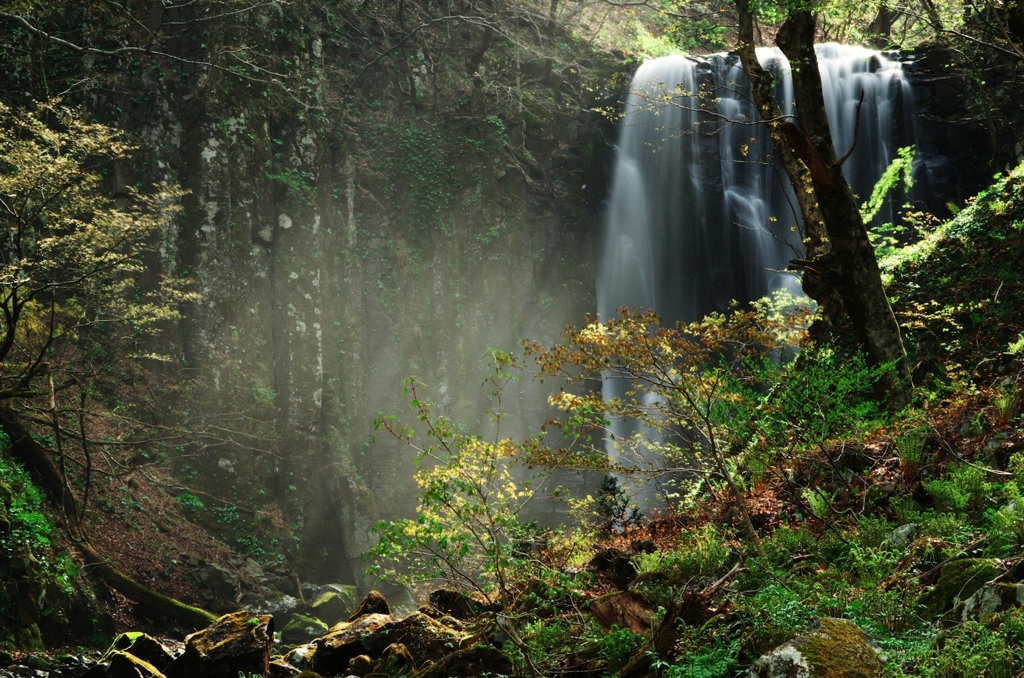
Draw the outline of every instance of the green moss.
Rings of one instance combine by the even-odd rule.
[[[965,558],[947,563],[942,569],[938,583],[921,597],[920,602],[932,616],[938,617],[953,609],[959,601],[965,600],[984,585],[1002,573],[990,560]]]
[[[882,663],[874,649],[868,644],[866,636],[862,630],[851,622],[842,619],[822,618],[817,632],[806,636],[806,640],[798,640],[793,643],[807,659],[815,678],[874,678],[881,673]]]

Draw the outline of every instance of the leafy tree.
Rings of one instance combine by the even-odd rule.
[[[11,452],[32,469],[64,517],[63,525],[91,565],[110,585],[143,605],[193,627],[203,627],[214,618],[206,612],[177,602],[127,578],[89,545],[83,520],[94,469],[86,426],[86,398],[102,393],[108,367],[125,355],[129,362],[144,355],[145,340],[165,322],[177,318],[176,303],[196,297],[181,289],[183,280],[164,280],[149,294],[143,294],[140,282],[149,237],[175,217],[182,192],[175,186],[160,186],[146,193],[137,187],[112,185],[105,177],[114,163],[127,160],[133,150],[117,132],[103,125],[84,121],[77,112],[56,100],[19,111],[0,104],[0,400],[0,427],[11,441]],[[52,428],[55,457],[32,434],[32,424]],[[71,461],[81,468],[84,490],[79,494],[68,473]],[[81,456],[72,459],[67,446],[77,445]]]
[[[629,385],[623,397],[605,399],[599,390],[579,395],[563,388],[550,402],[569,414],[576,428],[604,429],[613,417],[640,421],[651,433],[615,441],[621,465],[659,474],[671,472],[704,479],[713,475],[720,478],[734,498],[746,530],[758,553],[764,553],[747,509],[744,488],[735,470],[734,455],[748,444],[750,425],[780,364],[803,337],[810,310],[800,303],[786,307],[760,302],[751,311],[735,310],[729,315],[714,314],[693,323],[681,322],[671,328],[662,326],[660,318],[652,312],[621,310],[619,316],[603,322],[591,320],[581,329],[567,329],[564,343],[547,349],[535,343],[527,343],[527,351],[535,355],[544,375],[564,378],[568,386],[608,377],[623,380]]]
[[[511,355],[496,351],[491,353],[496,371],[488,380],[496,407],[489,412],[495,423],[494,441],[463,433],[450,419],[433,414],[433,404],[420,398],[417,380],[409,378],[402,392],[411,396],[410,404],[424,428],[429,445],[419,445],[415,430],[399,423],[394,416],[376,418],[375,425],[415,449],[418,468],[413,477],[421,490],[416,518],[378,524],[375,530],[381,539],[369,554],[394,566],[374,566],[375,574],[404,582],[440,579],[509,605],[513,596],[510,569],[516,559],[523,528],[518,515],[537,493],[529,481],[516,481],[511,466],[522,453],[522,446],[510,439],[499,439],[502,391],[515,378],[511,370],[517,366]]]
[[[133,149],[112,128],[82,120],[79,114],[57,101],[18,112],[0,104],[0,226],[3,234],[0,260],[0,402],[46,397],[91,379],[99,369],[79,347],[87,335],[113,345],[119,343],[140,356],[142,335],[155,331],[161,322],[178,317],[172,303],[191,297],[177,289],[180,281],[164,280],[153,293],[144,297],[137,290],[149,237],[174,217],[182,191],[165,185],[145,194],[134,186],[105,186],[105,175],[114,163],[128,158]]]

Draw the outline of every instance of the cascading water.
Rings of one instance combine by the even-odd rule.
[[[667,321],[693,321],[713,311],[725,311],[732,300],[747,302],[781,289],[799,292],[799,280],[785,271],[788,261],[801,253],[798,209],[783,171],[773,163],[770,136],[753,103],[750,86],[735,53],[696,58],[675,56],[646,61],[636,72],[626,108],[608,206],[603,256],[597,282],[598,310],[602,318],[612,317],[620,306],[653,308]],[[872,50],[826,43],[817,47],[826,107],[838,156],[844,155],[854,142],[858,104],[863,92],[856,146],[842,168],[855,192],[865,200],[900,146],[913,143],[912,97],[900,63]],[[775,94],[785,114],[792,114],[792,85],[787,61],[778,49],[758,50],[759,59],[775,76]],[[614,422],[613,431],[620,440],[634,432],[629,422]],[[607,379],[604,386],[606,398],[621,394],[623,385]],[[892,220],[891,205],[875,218],[881,223]]]

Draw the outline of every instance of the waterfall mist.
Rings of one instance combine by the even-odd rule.
[[[667,323],[696,320],[709,313],[726,311],[733,299],[743,304],[782,289],[800,293],[800,281],[786,269],[789,260],[802,254],[799,210],[783,170],[773,161],[771,138],[753,103],[750,85],[735,54],[719,54],[703,57],[673,56],[646,61],[635,73],[623,120],[606,216],[605,237],[597,282],[598,311],[602,318],[613,317],[620,306],[655,309]],[[880,52],[832,43],[816,47],[831,130],[839,157],[857,144],[842,168],[857,195],[864,201],[900,147],[914,143],[913,97],[901,63]],[[786,116],[793,114],[792,83],[787,60],[779,49],[760,49],[757,57],[775,76],[774,92]],[[618,440],[637,432],[635,423],[614,421],[612,431]],[[604,386],[605,397],[622,396],[626,385],[607,379]],[[903,196],[897,195],[882,210],[875,223],[893,221],[892,203]],[[609,454],[617,454],[609,440]],[[918,161],[915,175],[924,169]]]

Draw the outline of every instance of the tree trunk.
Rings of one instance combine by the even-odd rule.
[[[109,586],[156,614],[172,619],[193,630],[204,628],[216,620],[216,616],[204,610],[190,606],[155,591],[130,579],[99,554],[86,540],[79,521],[78,506],[60,471],[53,462],[47,450],[32,438],[30,430],[23,424],[19,415],[11,407],[3,406],[0,410],[0,426],[10,439],[13,453],[29,470],[41,485],[52,501],[62,509],[66,529],[69,536],[81,550],[88,565],[92,567]]]
[[[773,152],[787,176],[797,201],[803,222],[801,238],[805,248],[805,258],[808,262],[822,260],[829,251],[828,238],[823,216],[814,193],[809,171],[788,143],[784,134],[783,113],[774,95],[772,74],[760,65],[756,55],[753,14],[750,10],[750,0],[736,0],[739,11],[738,50],[744,71],[752,84],[752,93],[755,104],[768,125],[773,144]],[[815,323],[812,334],[816,339],[830,332],[833,320],[842,312],[842,303],[831,284],[824,279],[823,272],[812,266],[803,267],[802,287],[805,293],[817,302],[822,312],[822,320]]]
[[[798,11],[791,14],[778,33],[776,42],[789,59],[799,124],[784,122],[783,127],[789,145],[809,169],[815,194],[828,232],[831,249],[826,257],[824,274],[842,299],[861,345],[866,349],[870,363],[876,366],[893,365],[881,378],[880,384],[892,404],[901,405],[909,401],[910,374],[899,329],[883,288],[875,254],[857,204],[836,155],[825,109],[821,78],[814,49],[815,19],[808,11]]]

